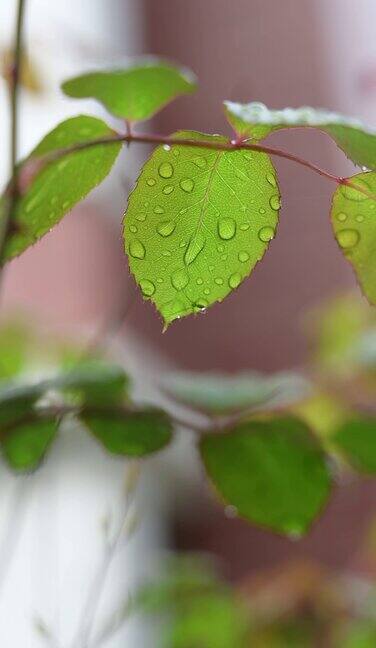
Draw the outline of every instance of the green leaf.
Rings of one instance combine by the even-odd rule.
[[[47,162],[39,172],[38,171],[25,192],[16,203],[12,230],[5,249],[4,259],[8,260],[18,255],[48,232],[75,204],[81,200],[107,176],[121,148],[121,143],[93,146],[81,151],[70,153],[54,161]],[[38,166],[38,160],[60,149],[84,142],[104,137],[110,137],[115,134],[102,120],[88,116],[78,116],[62,122],[44,138],[25,161],[23,167],[27,164]],[[4,211],[6,202],[3,196],[0,202],[0,218]]]
[[[372,474],[376,474],[376,418],[359,418],[345,421],[332,437],[334,444],[342,451],[349,462],[355,469],[361,472]]]
[[[135,411],[131,411],[124,409],[115,410],[105,409],[89,409],[80,414],[80,419],[89,429],[92,433],[104,446],[110,453],[135,457],[139,457],[153,453],[167,445],[170,441],[172,436],[172,428],[170,420],[163,411],[150,409]]]
[[[44,420],[35,419],[35,420],[12,427],[1,439],[2,452],[12,469],[22,471],[31,471],[36,469],[43,458],[48,448],[56,435],[57,425],[56,419]]]
[[[356,175],[350,179],[353,186],[339,185],[333,196],[331,215],[332,224],[337,241],[343,253],[353,266],[359,282],[365,295],[371,303],[376,304],[376,265],[375,260],[376,238],[376,173],[369,172]]]
[[[286,108],[282,110],[270,110],[264,104],[256,102],[243,104],[225,101],[225,112],[230,123],[239,135],[257,140],[261,140],[273,131],[284,129],[302,127],[316,128],[328,134],[352,161],[359,166],[364,166],[370,169],[376,169],[376,133],[366,126],[358,119],[348,118],[336,113],[307,107],[295,108]]]
[[[70,370],[58,375],[56,379],[52,379],[52,386],[62,389],[79,397],[84,403],[98,405],[103,404],[120,403],[125,400],[130,386],[129,378],[121,367],[117,365],[113,365],[97,359],[86,359]]]
[[[272,163],[267,155],[245,151],[221,151],[196,147],[174,145],[158,147],[143,168],[136,185],[129,198],[124,227],[125,246],[129,259],[130,268],[146,299],[151,299],[162,315],[167,325],[175,319],[200,311],[217,301],[221,301],[246,278],[265,252],[275,233],[280,205],[280,196]],[[174,137],[222,144],[228,141],[222,137],[190,132],[179,132]]]
[[[16,385],[11,383],[7,383],[0,388],[0,431],[13,423],[23,417],[31,411],[34,405],[44,392],[44,387],[45,383],[26,385]]]
[[[9,322],[0,327],[0,380],[5,380],[16,376],[21,373],[28,358],[30,337],[29,332],[25,326],[19,321]]]
[[[134,122],[148,119],[172,100],[178,96],[194,92],[196,88],[196,80],[192,72],[186,69],[182,69],[165,62],[152,59],[148,61],[141,61],[138,65],[125,69],[90,73],[73,78],[63,83],[62,88],[66,95],[77,98],[94,98],[101,102],[109,112],[120,118]]]
[[[270,408],[288,404],[296,401],[306,396],[309,391],[308,381],[300,375],[292,372],[281,372],[270,376],[255,372],[242,373],[235,375],[230,375],[215,373],[173,372],[165,374],[162,378],[161,385],[165,392],[177,400],[200,411],[215,414],[223,414],[255,408]]]
[[[201,438],[200,447],[201,455],[208,474],[215,487],[225,502],[235,507],[239,515],[254,523],[294,537],[300,537],[308,528],[328,499],[331,483],[330,477],[323,452],[305,424],[299,420],[291,417],[265,420],[253,420],[239,424],[223,433],[212,433]]]

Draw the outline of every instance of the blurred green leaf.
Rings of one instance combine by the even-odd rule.
[[[78,396],[81,401],[87,404],[99,405],[103,404],[107,405],[123,403],[128,393],[130,385],[130,380],[122,367],[97,359],[85,359],[78,362],[75,367],[58,375],[55,380],[50,381],[52,385],[74,395]]]
[[[221,151],[202,148],[175,145],[158,147],[144,166],[129,200],[124,223],[124,238],[131,271],[142,292],[145,299],[151,299],[162,315],[167,326],[175,319],[203,310],[217,301],[221,301],[245,279],[263,256],[275,234],[280,206],[280,198],[273,165],[265,154],[240,151]],[[222,143],[227,142],[225,138],[188,131],[175,133],[174,137]]]
[[[352,466],[359,471],[365,473],[376,474],[376,418],[357,418],[345,422],[341,425],[332,438],[335,445],[341,449]]]
[[[1,386],[1,380],[5,380],[14,377],[20,373],[24,367],[28,356],[28,349],[30,338],[27,328],[19,321],[15,322],[8,322],[0,327],[0,388]]]
[[[44,383],[19,385],[7,383],[0,388],[0,435],[1,429],[8,426],[31,412],[34,405],[44,392]]]
[[[19,471],[32,471],[37,468],[54,438],[57,430],[57,422],[55,418],[48,420],[36,419],[17,425],[12,426],[4,435],[1,435],[1,446],[3,454],[12,469]]]
[[[79,418],[88,428],[93,435],[98,439],[109,452],[116,454],[137,457],[153,453],[161,449],[171,441],[172,435],[172,426],[169,418],[162,410],[150,409],[131,411],[124,408],[117,410],[94,408],[89,408],[81,413]]]
[[[376,200],[369,196],[376,196],[376,173],[367,172],[351,177],[352,188],[346,185],[340,185],[333,195],[331,216],[332,224],[337,241],[344,255],[352,264],[358,280],[365,295],[371,303],[376,304],[376,265],[374,261],[374,254],[376,243]]]
[[[63,83],[62,88],[66,95],[77,98],[94,98],[101,102],[107,110],[116,116],[132,122],[145,120],[150,118],[163,107],[178,96],[194,92],[196,88],[196,80],[192,72],[162,61],[152,59],[140,61],[138,65],[121,70],[103,71],[93,72],[76,77]]]
[[[264,104],[256,102],[246,104],[224,101],[225,111],[230,123],[238,134],[256,140],[262,139],[272,132],[283,129],[304,127],[313,128],[326,132],[355,164],[376,170],[376,133],[363,124],[358,119],[348,118],[336,113],[308,107],[295,108],[287,108],[280,110],[270,110]]]
[[[341,638],[337,645],[336,643],[334,648],[374,648],[376,645],[376,623],[374,622],[363,620],[356,620],[351,623],[347,629],[345,636]]]
[[[38,169],[38,160],[56,151],[73,145],[103,137],[110,137],[116,134],[102,121],[91,116],[79,116],[64,121],[46,135],[21,166],[20,176],[25,165],[35,165],[35,175],[26,189],[17,202],[12,223],[13,227],[7,242],[3,260],[8,260],[18,255],[48,232],[68,212],[106,177],[111,169],[121,148],[121,143],[93,146],[86,149],[65,155],[55,161],[45,162],[42,169]],[[4,213],[6,200],[3,196],[0,200],[0,218]]]
[[[215,414],[223,414],[256,408],[270,408],[290,404],[307,396],[310,391],[310,386],[307,380],[301,375],[291,372],[284,372],[268,375],[255,372],[240,373],[233,375],[214,373],[172,372],[164,375],[161,380],[162,389],[173,398],[200,411]]]
[[[308,427],[298,419],[285,417],[262,420],[251,420],[237,425],[223,433],[214,433],[203,436],[200,443],[201,455],[209,477],[220,495],[226,503],[235,507],[239,515],[254,523],[296,538],[306,532],[314,518],[318,515],[329,497],[331,482],[323,451],[311,434]]]

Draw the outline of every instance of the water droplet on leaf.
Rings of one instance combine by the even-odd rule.
[[[281,205],[280,197],[278,195],[274,195],[270,198],[269,202],[272,209],[276,211],[280,209]]]
[[[188,193],[190,193],[193,191],[194,187],[194,183],[192,179],[188,178],[184,178],[179,183],[182,190]]]
[[[157,226],[157,231],[161,236],[166,237],[170,236],[174,231],[176,226],[176,223],[172,220],[167,220],[169,221],[164,221],[160,222]]]
[[[147,178],[147,182],[146,180],[148,186],[153,186],[157,183],[156,182],[154,178],[149,178],[148,180]]]
[[[164,162],[159,166],[158,171],[159,175],[163,178],[168,178],[172,177],[173,173],[173,167],[170,163],[166,162]]]
[[[140,280],[140,285],[142,293],[146,296],[151,296],[153,295],[155,291],[155,287],[153,283],[151,281],[147,280]]]
[[[168,195],[172,193],[174,189],[175,188],[171,185],[166,185],[162,190],[164,194]]]
[[[353,229],[344,229],[337,232],[337,239],[340,246],[344,249],[349,249],[355,247],[358,242],[360,237],[358,232]]]
[[[268,242],[273,239],[275,234],[275,230],[270,226],[266,226],[264,227],[263,227],[259,230],[258,235],[259,239],[264,242]]]
[[[176,271],[175,271],[172,276],[171,278],[171,282],[174,288],[179,291],[185,288],[189,281],[189,278],[187,273],[184,269],[180,269]]]
[[[204,236],[200,232],[190,241],[184,256],[185,265],[189,265],[193,262],[204,247],[206,241]]]
[[[240,274],[241,273],[235,273],[231,275],[229,279],[229,284],[230,288],[234,289],[238,287],[241,282],[242,278]]]
[[[232,239],[235,235],[236,229],[236,224],[233,218],[222,218],[218,224],[218,233],[220,237],[224,240],[228,240]]]
[[[130,244],[130,246],[129,251],[131,256],[138,259],[144,259],[145,255],[145,249],[143,245],[139,240],[135,239]]]
[[[238,257],[239,261],[244,263],[245,262],[249,260],[249,254],[245,251],[241,251],[240,253],[239,251]]]

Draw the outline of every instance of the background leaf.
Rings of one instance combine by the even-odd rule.
[[[85,403],[97,405],[103,404],[120,403],[124,401],[128,393],[130,382],[128,376],[120,366],[111,364],[97,359],[86,359],[70,370],[58,375],[55,380],[53,378],[50,385],[76,396]]]
[[[100,145],[67,155],[45,165],[36,175],[27,189],[16,204],[12,231],[8,239],[3,260],[8,260],[18,255],[48,232],[78,202],[82,199],[107,176],[121,148],[120,142],[109,145]],[[79,143],[103,137],[109,137],[116,134],[102,121],[91,116],[79,116],[64,121],[48,134],[33,151],[25,162],[30,164],[33,160],[36,164],[39,158],[60,149]],[[5,199],[0,200],[0,218],[5,207]]]
[[[233,505],[241,516],[254,523],[285,534],[298,537],[306,531],[327,500],[330,492],[330,477],[323,452],[305,424],[299,420],[291,417],[266,420],[255,420],[242,423],[223,433],[205,435],[200,442],[201,455],[208,474],[218,492],[228,504]]]
[[[153,301],[167,324],[178,318],[204,309],[215,302],[220,301],[243,281],[262,257],[275,233],[280,205],[280,198],[273,166],[267,155],[244,151],[220,151],[176,145],[172,147],[159,146],[143,168],[135,188],[129,197],[124,226],[125,247],[128,254],[130,268],[145,297]],[[225,143],[225,138],[192,132],[179,132],[175,137]]]
[[[124,409],[115,410],[105,409],[98,409],[92,410],[88,409],[80,415],[80,419],[109,452],[122,455],[137,457],[152,453],[162,448],[170,442],[172,435],[172,428],[170,420],[163,411],[154,409],[131,411]]]
[[[164,391],[177,400],[198,410],[218,414],[224,414],[254,408],[271,407],[285,405],[305,397],[309,391],[308,381],[301,375],[291,372],[284,372],[268,375],[255,372],[250,372],[233,375],[214,373],[173,372],[165,374],[162,378],[161,384]]]
[[[333,196],[331,215],[332,224],[337,241],[343,253],[353,266],[360,284],[365,295],[371,303],[376,304],[376,265],[375,260],[376,238],[376,201],[364,193],[346,185],[340,185],[336,190]],[[351,178],[352,183],[371,195],[376,196],[376,173],[369,172],[356,175]]]
[[[333,443],[343,451],[350,464],[358,471],[376,475],[376,418],[356,418],[343,423],[336,432],[333,437]]]
[[[36,469],[54,438],[57,430],[57,419],[43,420],[36,419],[13,427],[1,438],[1,445],[3,454],[11,467],[15,470],[22,470],[31,471]]]
[[[364,166],[370,169],[376,169],[376,133],[363,124],[359,119],[347,118],[339,114],[323,110],[305,107],[295,109],[287,108],[280,110],[270,110],[264,104],[256,102],[245,104],[225,101],[225,112],[230,123],[238,134],[257,140],[261,140],[273,131],[289,128],[305,127],[316,128],[327,133],[353,162],[360,166]]]
[[[165,62],[156,60],[142,61],[136,66],[121,70],[88,73],[74,78],[63,83],[62,88],[65,94],[71,97],[80,98],[90,97],[98,100],[114,115],[132,122],[148,119],[169,102],[180,95],[193,93],[196,88],[196,81],[193,73],[186,69],[182,69]]]

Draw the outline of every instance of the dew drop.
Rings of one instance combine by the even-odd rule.
[[[30,213],[37,204],[38,202],[38,198],[39,197],[35,196],[29,200],[25,207],[25,211],[26,213]]]
[[[159,166],[158,171],[159,175],[163,178],[168,178],[172,177],[173,173],[173,167],[170,163],[166,162],[164,162]]]
[[[243,263],[247,262],[249,259],[249,254],[245,251],[241,251],[240,253],[239,251],[238,257],[239,261]]]
[[[277,186],[276,179],[274,175],[275,174],[269,173],[266,176],[266,178],[268,182],[271,186],[275,187]]]
[[[146,296],[151,296],[154,294],[155,290],[155,286],[152,281],[146,280],[140,280],[140,285],[142,293]]]
[[[146,182],[148,186],[154,186],[156,183],[155,179],[153,178],[148,178]]]
[[[229,284],[230,288],[234,289],[238,287],[241,282],[242,278],[240,274],[241,273],[235,273],[231,275],[229,279]]]
[[[139,221],[145,221],[146,217],[147,217],[146,213],[142,212],[140,212],[136,214],[136,219]]]
[[[51,206],[53,206],[57,205],[58,201],[59,200],[57,196],[53,196],[50,201]]]
[[[130,225],[129,229],[132,233],[136,233],[137,231],[137,227],[134,225]]]
[[[337,214],[337,218],[340,222],[344,222],[347,218],[347,214],[343,213],[345,212],[341,212]]]
[[[164,144],[163,147],[164,150],[168,152],[171,150],[171,146],[167,144]]]
[[[162,277],[158,277],[157,279],[157,283],[161,284],[164,281]]]
[[[135,239],[130,244],[130,246],[129,251],[131,256],[138,259],[144,259],[145,255],[145,248],[141,242],[139,240]]]
[[[364,221],[364,216],[360,214],[361,215],[356,216],[356,220],[359,224],[360,223]]]
[[[356,230],[352,229],[344,229],[337,232],[337,239],[340,246],[344,249],[348,249],[352,248],[356,246],[360,238],[359,234]]]
[[[162,214],[164,213],[164,209],[160,205],[156,205],[154,209],[154,213],[158,214]]]
[[[172,193],[174,189],[175,188],[171,185],[166,185],[162,190],[165,195],[168,195]]]
[[[192,161],[197,167],[201,168],[205,168],[207,163],[205,158],[200,156],[198,156],[194,158],[193,157]]]
[[[259,211],[260,214],[265,214],[266,212],[267,211],[263,208],[260,208]]]
[[[218,278],[214,278],[216,279],[214,280],[217,285],[222,285],[223,283],[223,279],[220,277],[216,277]]]
[[[181,180],[179,184],[180,184],[181,189],[187,193],[191,193],[193,191],[194,187],[194,183],[192,179],[188,178],[185,178]]]
[[[217,249],[218,253],[219,251],[220,253],[224,251],[224,246],[222,245],[218,245]]]
[[[237,517],[238,515],[238,510],[235,506],[231,505],[227,505],[224,510],[225,516],[230,519],[233,519]]]
[[[272,209],[276,211],[277,211],[280,209],[281,205],[280,197],[276,194],[277,195],[274,195],[270,198],[269,203]]]
[[[259,230],[258,235],[259,239],[264,242],[268,242],[273,239],[275,234],[275,230],[270,226],[266,226],[264,227],[263,227]]]
[[[187,272],[183,269],[179,269],[172,274],[171,278],[171,282],[174,288],[179,291],[185,288],[189,282],[189,278]]]
[[[166,257],[170,257],[171,256],[171,252],[167,250],[163,250],[165,251],[162,251],[162,256]]]
[[[177,157],[175,158],[179,157],[180,153],[180,152],[179,148],[175,148],[177,147],[173,148],[173,153],[174,157]]]
[[[70,206],[70,201],[64,201],[62,204],[62,209],[64,209],[64,210],[69,208]]]
[[[179,245],[180,248],[182,248],[186,247],[187,243],[186,241],[182,240]]]
[[[200,298],[196,301],[195,306],[201,311],[205,310],[208,306],[208,302],[204,298]]]
[[[226,240],[230,240],[235,236],[236,230],[236,225],[235,221],[231,218],[222,218],[218,224],[218,233],[221,239]]]
[[[242,224],[241,223],[240,228],[243,232],[244,231],[248,230],[250,227],[250,223],[248,222],[246,222]]]
[[[201,278],[197,278],[196,281],[197,285],[202,285],[203,283],[203,279]]]
[[[205,295],[209,295],[210,293],[210,289],[206,288],[205,287],[204,291],[203,291]]]
[[[157,231],[161,236],[166,237],[170,236],[174,231],[176,226],[176,223],[172,220],[167,220],[169,221],[164,221],[160,222],[157,226]]]
[[[201,252],[205,245],[206,239],[202,234],[198,233],[194,238],[192,238],[185,253],[184,257],[184,261],[186,265],[190,265],[196,258],[200,252]]]

